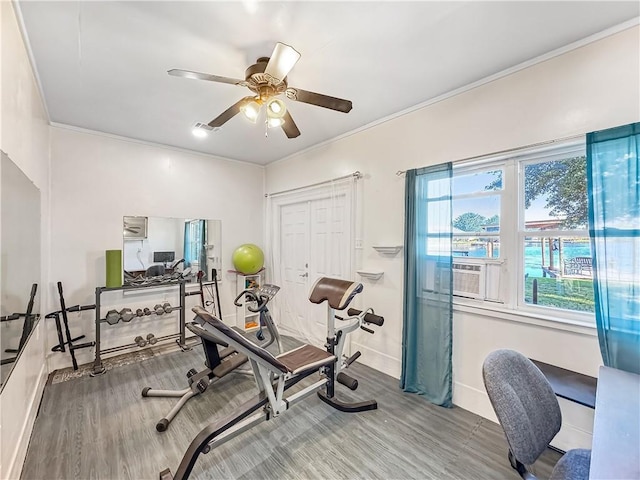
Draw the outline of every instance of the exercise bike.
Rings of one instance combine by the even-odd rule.
[[[192,368],[186,374],[189,383],[187,388],[180,390],[163,390],[146,387],[141,392],[142,397],[179,397],[180,399],[167,415],[156,424],[156,431],[161,432],[166,431],[170,423],[187,401],[191,398],[206,391],[209,386],[229,373],[234,372],[253,376],[253,371],[237,369],[248,361],[247,356],[238,352],[222,340],[212,334],[193,330],[191,325],[187,323],[186,327],[200,336],[205,356],[205,368],[199,372]],[[276,285],[266,284],[257,288],[244,290],[235,298],[234,303],[237,307],[242,307],[241,299],[245,302],[248,310],[254,313],[259,313],[259,327],[255,337],[261,342],[260,347],[265,349],[276,341],[278,353],[282,352],[281,338],[267,307],[272,298],[276,295],[280,288]],[[265,341],[263,327],[266,327],[269,334]]]

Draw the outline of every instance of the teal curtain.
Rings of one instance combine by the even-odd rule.
[[[592,248],[596,321],[601,352],[605,365],[640,374],[640,123],[628,125],[587,134],[587,174],[589,198],[589,229]]]
[[[199,267],[203,274],[202,280],[207,280],[207,258],[206,254],[207,236],[207,225],[206,220],[200,220],[199,230],[200,236],[198,245],[199,257]]]
[[[184,255],[183,256],[185,260],[184,267],[186,268],[191,266],[193,259],[191,252],[191,245],[192,241],[191,236],[191,228],[190,221],[186,221],[184,227],[184,242],[183,251]]]
[[[402,367],[400,385],[404,391],[421,394],[434,404],[448,407],[452,406],[452,215],[451,202],[452,163],[406,171],[405,226],[405,242],[404,263],[405,271],[402,352]]]
[[[192,220],[185,222],[184,239],[184,251],[185,267],[191,267],[194,261],[198,261],[198,268],[204,272],[205,276],[203,279],[206,280],[206,255],[207,229],[206,220]]]

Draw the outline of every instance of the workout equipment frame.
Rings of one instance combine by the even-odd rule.
[[[306,344],[275,357],[267,351],[252,343],[203,309],[196,306],[193,310],[197,315],[189,328],[196,333],[205,332],[214,336],[248,357],[259,389],[259,394],[239,407],[236,411],[205,428],[192,440],[174,476],[168,468],[159,473],[160,480],[184,480],[188,478],[200,454],[204,454],[257,425],[283,414],[299,401],[317,392],[321,399],[333,407],[346,412],[360,412],[378,408],[374,400],[352,404],[342,402],[335,398],[335,384],[341,371],[360,355],[355,354],[344,362],[336,354],[341,355],[344,344],[344,336],[359,327],[373,334],[363,323],[383,324],[384,319],[367,310],[363,311],[349,310],[348,314],[357,314],[342,320],[347,322],[345,327],[331,330],[335,325],[333,316],[328,319],[328,340],[325,350]],[[329,302],[329,316],[336,310],[344,310],[356,294],[362,291],[362,284],[342,280],[321,278],[315,284],[309,299],[315,303]],[[322,379],[294,394],[285,398],[285,391],[316,372],[320,372]],[[322,393],[317,391],[326,388]]]
[[[174,397],[179,399],[176,405],[156,425],[156,431],[165,432],[172,420],[189,399],[207,390],[209,386],[230,373],[252,374],[251,370],[245,371],[237,368],[248,362],[248,358],[206,331],[201,330],[194,330],[190,323],[185,326],[202,338],[202,345],[205,355],[205,364],[206,368],[199,372],[194,369],[187,371],[188,387],[181,390],[164,390],[145,387],[141,393],[142,397]],[[266,348],[275,342],[278,347],[278,353],[282,352],[281,338],[268,309],[267,305],[280,289],[276,285],[264,285],[256,289],[247,289],[243,291],[235,298],[234,303],[237,307],[241,298],[246,302],[255,302],[255,307],[249,306],[246,307],[252,311],[260,314],[260,328],[264,325],[269,332],[269,338],[259,346]],[[264,340],[260,330],[257,333],[258,340]],[[218,345],[226,347],[222,350],[218,350]]]
[[[106,370],[102,362],[102,355],[108,353],[124,350],[134,347],[138,347],[137,343],[133,343],[101,350],[101,324],[106,323],[106,319],[101,318],[101,295],[106,292],[115,291],[129,291],[145,289],[179,287],[179,293],[180,303],[179,307],[174,307],[174,310],[179,310],[179,333],[158,337],[158,341],[163,341],[174,339],[183,350],[189,349],[185,341],[185,282],[181,280],[162,284],[155,284],[132,286],[110,287],[97,287],[95,291],[95,357],[92,376],[103,374]]]
[[[60,310],[47,314],[45,318],[54,318],[56,323],[56,329],[59,343],[50,349],[53,352],[60,352],[64,353],[66,351],[65,344],[68,348],[74,370],[78,370],[78,366],[74,351],[84,348],[89,348],[94,346],[96,342],[88,342],[77,344],[73,343],[86,337],[83,335],[73,338],[70,332],[67,312],[76,312],[96,309],[94,305],[77,305],[70,307],[66,307],[62,284],[59,280],[57,284],[60,306]],[[61,315],[64,327],[64,332],[66,336],[66,340],[64,339],[60,319]]]
[[[101,349],[101,324],[106,323],[106,319],[101,318],[101,295],[106,292],[115,291],[130,291],[146,289],[178,287],[180,301],[179,306],[172,307],[172,311],[179,311],[179,333],[156,337],[158,342],[176,339],[175,340],[182,350],[190,350],[191,346],[186,344],[185,315],[186,296],[201,295],[202,289],[186,291],[185,280],[181,279],[174,281],[163,283],[156,283],[140,285],[127,285],[119,287],[97,287],[95,291],[95,360],[94,360],[92,376],[103,374],[106,370],[102,362],[102,355],[108,353],[125,350],[132,348],[140,348],[136,342],[106,349]]]

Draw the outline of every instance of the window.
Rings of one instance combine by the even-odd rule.
[[[521,181],[519,192],[522,220],[519,229],[521,260],[524,264],[524,291],[520,303],[578,311],[594,312],[591,251],[588,230],[588,209],[586,179],[586,157],[583,151],[574,151],[521,161],[519,166]]]
[[[508,308],[529,310],[570,319],[593,321],[594,304],[591,265],[591,254],[587,222],[586,159],[583,145],[573,143],[535,151],[523,151],[511,156],[470,162],[454,166],[452,201],[453,217],[454,295],[484,302],[499,302]]]
[[[500,246],[500,223],[503,169],[485,169],[458,172],[454,177],[452,182],[453,234],[453,256],[458,257],[498,258]]]

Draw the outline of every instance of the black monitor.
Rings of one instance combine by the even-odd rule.
[[[165,252],[153,252],[153,262],[156,263],[169,263],[174,261],[175,259],[175,252],[171,251],[167,251]]]

